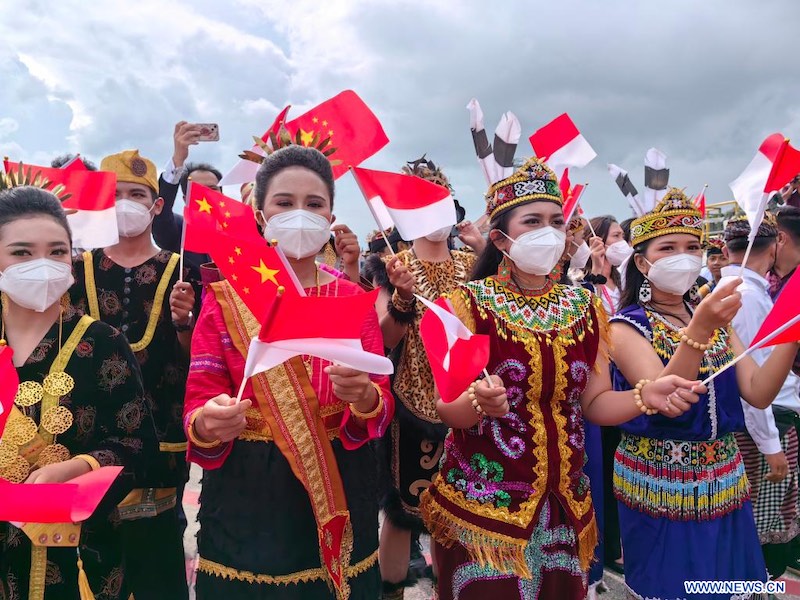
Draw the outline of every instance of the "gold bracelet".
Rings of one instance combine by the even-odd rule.
[[[635,403],[641,412],[649,416],[656,414],[658,410],[647,407],[644,402],[642,396],[642,392],[645,386],[651,382],[651,380],[645,379],[641,379],[636,385],[633,390]]]
[[[199,448],[209,449],[217,447],[221,444],[221,440],[217,439],[212,442],[204,442],[197,437],[195,429],[195,421],[202,411],[204,409],[200,408],[192,413],[189,420],[189,425],[187,435],[188,438],[191,443]]]
[[[391,303],[394,308],[400,312],[409,313],[413,311],[416,302],[416,298],[412,296],[411,300],[406,300],[402,298],[396,289],[395,290],[392,295],[391,299]]]
[[[694,340],[687,335],[685,329],[681,329],[677,332],[681,335],[680,340],[683,344],[684,343],[697,350],[704,352],[708,350],[711,345],[709,338],[709,343],[702,344]]]
[[[363,413],[356,409],[354,405],[350,403],[350,410],[352,415],[363,420],[367,420],[378,416],[381,412],[384,406],[383,393],[379,385],[371,381],[371,384],[377,392],[378,398],[377,404],[374,409],[366,413]]]
[[[75,459],[79,459],[87,463],[90,467],[93,472],[101,468],[100,462],[92,456],[87,454],[81,454],[73,457]]]
[[[484,410],[478,401],[476,394],[476,385],[480,382],[476,381],[469,385],[468,392],[468,397],[471,402],[473,408],[478,415],[481,416],[484,414]]]

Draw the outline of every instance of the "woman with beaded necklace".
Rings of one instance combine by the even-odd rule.
[[[684,580],[766,580],[766,570],[758,542],[744,466],[732,432],[745,428],[740,398],[758,408],[768,407],[784,382],[797,349],[797,344],[778,345],[760,369],[749,356],[711,382],[698,403],[676,419],[666,419],[661,415],[643,415],[622,425],[623,436],[616,453],[614,483],[619,506],[625,561],[626,583],[633,598],[684,598]],[[653,211],[633,221],[631,233],[635,254],[629,262],[621,311],[611,320],[614,389],[650,388],[649,380],[669,374],[702,379],[714,373],[745,350],[729,325],[742,303],[735,289],[741,279],[721,284],[692,311],[688,295],[701,269],[703,217],[680,190],[671,189]]]
[[[555,174],[537,159],[530,159],[517,171],[490,187],[487,213],[491,220],[490,239],[473,272],[473,280],[457,287],[450,297],[457,315],[473,332],[490,336],[489,381],[479,380],[452,403],[436,402],[440,417],[450,427],[440,472],[420,502],[424,520],[435,542],[439,597],[443,600],[493,597],[507,599],[584,598],[587,590],[587,573],[598,538],[587,475],[583,473],[584,455],[583,416],[604,425],[628,421],[645,410],[659,411],[668,416],[678,415],[695,402],[694,383],[675,376],[663,378],[639,392],[612,392],[606,353],[607,323],[599,300],[584,289],[555,283],[553,271],[564,251],[565,229],[561,194]]]
[[[13,359],[21,384],[0,442],[0,478],[16,483],[62,483],[104,466],[124,466],[124,470],[92,517],[82,527],[78,548],[90,586],[98,600],[129,598],[125,579],[118,522],[113,519],[115,505],[140,481],[147,462],[158,453],[155,427],[144,395],[139,366],[125,338],[116,329],[76,312],[65,295],[72,283],[71,232],[59,200],[50,192],[34,187],[19,187],[0,193],[0,290],[3,299],[0,317],[0,345],[9,345],[14,351]],[[16,600],[50,598],[77,599],[79,594],[76,549],[71,547],[33,547],[24,530],[9,523],[0,523],[0,597]],[[56,532],[49,537],[59,546]]]

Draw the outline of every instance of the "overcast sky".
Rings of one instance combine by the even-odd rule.
[[[777,130],[800,141],[800,3],[796,0],[670,0],[662,3],[637,0],[524,0],[411,2],[404,0],[181,0],[91,1],[0,0],[0,154],[42,165],[61,152],[77,152],[97,162],[105,155],[134,146],[161,166],[171,154],[173,125],[180,120],[220,123],[221,141],[192,148],[190,159],[210,161],[225,173],[285,104],[293,104],[290,118],[346,88],[354,89],[380,118],[391,143],[364,166],[392,171],[424,153],[443,167],[471,218],[480,216],[486,186],[474,156],[465,105],[474,96],[481,102],[490,132],[503,112],[511,109],[522,122],[523,136],[516,156],[530,155],[529,134],[566,110],[600,156],[571,180],[591,182],[583,201],[588,214],[630,215],[627,205],[605,170],[609,161],[624,167],[641,192],[645,151],[652,145],[667,153],[672,183],[695,195],[707,182],[709,203],[730,200],[728,184],[747,165],[763,138]],[[374,227],[360,195],[346,174],[338,190],[336,216],[363,235]]]

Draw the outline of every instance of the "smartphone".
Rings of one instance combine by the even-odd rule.
[[[217,123],[198,123],[194,126],[200,129],[200,135],[198,139],[199,142],[206,142],[219,141],[219,128]]]

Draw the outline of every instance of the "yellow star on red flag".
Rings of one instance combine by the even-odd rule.
[[[266,281],[270,281],[277,286],[278,282],[275,276],[280,272],[276,269],[270,269],[265,265],[263,260],[259,260],[259,266],[252,266],[251,268],[255,271],[261,275],[261,284],[265,283]]]
[[[206,213],[211,214],[212,208],[211,204],[207,200],[204,196],[201,200],[195,200],[195,201],[199,208],[199,212],[203,212]]]

